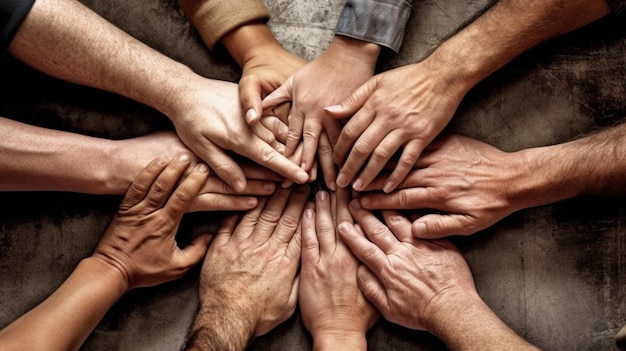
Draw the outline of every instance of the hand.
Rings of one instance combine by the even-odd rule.
[[[178,248],[175,238],[180,220],[190,204],[208,177],[208,166],[199,163],[180,184],[176,186],[191,162],[191,157],[187,154],[180,154],[168,163],[161,159],[151,162],[132,184],[122,202],[119,209],[95,250],[93,257],[103,261],[119,270],[128,286],[128,290],[138,287],[150,286],[178,278],[201,260],[207,249],[210,235],[204,234],[195,238],[189,246],[182,250]]]
[[[307,173],[283,156],[260,138],[254,134],[243,118],[239,105],[238,88],[236,84],[220,81],[206,79],[199,77],[195,80],[187,82],[184,91],[177,92],[182,100],[177,102],[178,110],[168,112],[182,141],[202,159],[208,163],[212,170],[233,189],[238,192],[244,191],[246,184],[246,179],[241,167],[223,150],[229,150],[246,157],[261,165],[270,169],[296,183],[306,183],[309,177]]]
[[[359,263],[335,233],[336,223],[352,222],[352,218],[348,209],[349,193],[346,189],[339,189],[337,193],[330,196],[324,191],[317,192],[315,207],[311,204],[306,207],[302,222],[302,261],[299,297],[299,302],[304,325],[312,333],[316,350],[322,345],[331,343],[334,347],[342,346],[352,350],[359,348],[366,349],[365,334],[378,318],[377,311],[362,294],[357,285],[357,271]]]
[[[202,269],[199,292],[201,308],[194,324],[189,347],[204,349],[243,349],[253,335],[265,334],[292,315],[296,307],[298,287],[297,271],[300,261],[300,242],[301,238],[300,219],[309,191],[308,186],[300,186],[293,189],[278,189],[270,199],[262,199],[257,208],[246,213],[237,225],[237,216],[231,216],[224,221],[207,253]]]
[[[321,132],[325,129],[333,145],[338,136],[340,128],[337,122],[326,117],[323,107],[337,103],[350,94],[360,85],[373,75],[376,61],[380,50],[378,45],[364,42],[346,37],[337,36],[321,56],[307,64],[287,80],[285,84],[266,97],[263,102],[263,108],[268,109],[286,101],[293,100],[293,104],[289,119],[289,135],[286,143],[285,156],[292,155],[302,138],[304,145],[304,150],[301,168],[308,171],[312,166]]]
[[[390,160],[398,150],[403,150],[395,169],[388,178],[384,188],[384,192],[391,192],[399,185],[413,167],[422,151],[450,121],[465,92],[461,87],[450,86],[444,75],[425,61],[395,69],[374,76],[340,104],[326,108],[327,114],[335,118],[344,118],[352,116],[349,122],[344,126],[334,149],[334,162],[343,165],[337,179],[337,186],[345,187],[353,181],[353,188],[358,191],[364,190]]]
[[[517,201],[516,192],[524,177],[519,165],[523,160],[515,162],[516,158],[489,145],[473,139],[451,134],[436,141],[428,147],[415,166],[416,167],[400,185],[398,190],[389,194],[378,193],[364,194],[360,199],[362,207],[370,209],[417,209],[434,210],[438,213],[427,214],[416,219],[412,225],[413,235],[422,238],[437,238],[452,235],[469,235],[486,228],[513,212],[524,207],[523,201]],[[365,190],[380,190],[385,180],[380,177]]]
[[[359,286],[364,295],[377,307],[387,320],[409,328],[433,332],[433,325],[437,322],[442,310],[448,311],[459,303],[479,300],[469,268],[460,252],[448,240],[428,241],[412,238],[410,221],[393,211],[382,211],[387,227],[370,212],[358,206],[358,201],[352,201],[350,205],[351,212],[358,224],[357,228],[347,221],[339,224],[339,234],[352,252],[364,265],[359,268],[358,275]]]

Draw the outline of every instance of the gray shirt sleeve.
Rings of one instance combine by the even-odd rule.
[[[336,27],[336,34],[378,44],[387,47],[396,52],[398,52],[402,43],[406,25],[411,14],[411,9],[412,5],[415,0],[347,0],[341,14]]]
[[[607,1],[611,7],[614,13],[620,13],[626,10],[626,0],[607,0]]]

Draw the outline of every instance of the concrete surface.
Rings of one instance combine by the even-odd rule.
[[[502,319],[521,335],[545,350],[614,350],[613,336],[626,321],[626,200],[622,198],[586,197],[516,213],[473,237],[457,240],[471,265],[480,294]],[[626,22],[623,16],[609,18],[532,50],[484,81],[466,97],[449,129],[482,140],[506,150],[558,143],[620,121],[626,114]],[[0,193],[0,329],[35,305],[57,288],[81,258],[89,255],[119,203],[118,197],[57,193]],[[166,118],[150,109],[118,97],[46,78],[6,56],[0,63],[0,115],[34,124],[112,138],[127,138],[170,126]],[[197,270],[181,280],[129,293],[109,312],[86,343],[83,350],[180,350],[197,306]],[[84,0],[83,2],[132,35],[209,77],[237,81],[238,70],[224,54],[210,55],[178,9],[175,0]],[[491,3],[487,0],[425,0],[416,4],[401,53],[385,56],[380,63],[381,70],[419,60]],[[329,43],[343,1],[266,0],[273,15],[270,27],[286,48],[309,59],[321,53]],[[369,333],[370,350],[442,350],[446,347],[426,333],[407,330],[381,320]],[[310,350],[310,339],[296,315],[273,332],[252,342],[251,350]],[[181,241],[219,221],[217,213],[187,216],[180,230]]]

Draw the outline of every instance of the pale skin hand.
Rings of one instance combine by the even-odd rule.
[[[123,32],[83,5],[73,0],[38,0],[22,24],[9,48],[11,54],[32,67],[58,78],[119,94],[157,109],[171,119],[182,141],[214,170],[216,174],[238,192],[242,192],[246,187],[246,179],[242,170],[224,150],[232,151],[248,158],[268,168],[297,183],[304,183],[309,179],[307,174],[254,134],[241,115],[237,84],[206,79],[194,73],[187,67],[161,54]]]
[[[251,125],[257,124],[263,114],[262,99],[279,87],[292,75],[299,69],[306,64],[305,60],[285,50],[269,30],[265,23],[259,22],[252,22],[235,29],[224,36],[221,41],[242,69],[242,76],[239,83],[239,89],[242,111],[244,111],[247,123]]]
[[[404,179],[425,147],[429,144],[451,119],[465,92],[449,86],[437,70],[431,68],[426,61],[391,70],[373,77],[339,105],[326,108],[327,113],[337,118],[343,118],[353,115],[343,128],[334,149],[334,163],[343,164],[337,179],[337,186],[345,187],[352,183],[355,190],[363,191],[401,147],[402,151],[395,169],[387,179],[383,190],[390,192]],[[365,165],[364,170],[358,172]]]
[[[289,156],[300,142],[304,142],[304,150],[301,168],[307,170],[311,168],[318,146],[320,135],[324,129],[333,145],[337,139],[340,129],[338,122],[328,118],[323,108],[336,103],[350,94],[360,85],[373,75],[380,49],[378,45],[340,36],[336,36],[326,51],[319,57],[310,62],[289,78],[285,84],[266,97],[263,101],[263,109],[269,109],[280,103],[292,100],[293,104],[289,118],[289,134],[286,143],[285,155]]]
[[[300,261],[301,247],[301,233],[300,220],[309,192],[308,186],[299,186],[291,189],[278,189],[271,198],[261,200],[257,208],[244,214],[237,224],[238,216],[231,216],[224,221],[207,253],[202,269],[199,292],[201,308],[194,324],[187,350],[243,350],[254,335],[263,335],[292,315],[296,307],[298,290],[298,281],[297,272]]]
[[[203,164],[196,165],[184,178],[185,173],[190,164],[190,155],[181,154],[168,163],[161,158],[151,162],[140,174],[129,189],[117,213],[105,233],[92,256],[81,261],[70,277],[46,300],[0,332],[0,342],[5,350],[77,350],[86,339],[110,307],[127,291],[136,287],[154,285],[180,277],[190,268],[199,262],[204,255],[211,237],[207,234],[196,237],[188,247],[181,249],[176,244],[175,237],[179,222],[191,202],[208,177],[208,167]]]
[[[111,140],[33,126],[8,119],[0,118],[0,163],[4,165],[0,171],[0,191],[67,191],[81,193],[123,195],[137,175],[154,159],[160,157],[168,161],[181,152],[191,153],[173,132],[165,131],[123,140]],[[271,194],[275,187],[275,182],[281,181],[282,177],[262,167],[242,165],[247,181],[246,189],[242,193],[237,193],[218,177],[211,175],[190,206],[188,211],[237,210],[247,210],[255,207],[257,202],[256,196],[265,196]],[[198,162],[198,157],[191,156],[190,171]]]
[[[350,97],[337,106],[327,107],[326,112],[336,118],[344,118],[355,114],[344,128],[335,149],[335,162],[339,164],[345,160],[337,181],[339,186],[347,186],[350,182],[356,190],[364,189],[380,171],[395,152],[403,147],[402,154],[393,173],[389,177],[384,187],[385,192],[392,192],[405,177],[426,145],[435,138],[450,120],[464,95],[476,84],[523,52],[541,42],[583,26],[609,13],[610,9],[606,1],[586,0],[504,0],[498,2],[479,18],[444,43],[422,62],[375,76]]]
[[[480,141],[457,135],[450,135],[437,140],[428,147],[417,162],[414,168],[394,192],[388,194],[381,192],[385,181],[385,176],[380,176],[365,189],[378,192],[364,193],[359,200],[362,207],[369,209],[435,210],[439,213],[427,214],[415,220],[412,227],[414,235],[421,238],[437,238],[452,235],[469,235],[488,227],[510,214],[524,207],[523,203],[516,201],[516,192],[525,178],[523,160],[517,153],[506,153]]]
[[[358,227],[346,222],[339,224],[339,234],[354,254],[364,265],[359,268],[358,281],[361,291],[379,310],[387,320],[409,328],[429,331],[443,340],[449,348],[456,351],[467,350],[537,350],[507,327],[482,301],[476,291],[470,270],[458,249],[447,240],[423,240],[412,237],[410,222],[396,211],[383,211],[383,216],[387,225],[383,224],[370,212],[360,207],[357,201],[353,201],[350,208]]]
[[[314,350],[355,350],[368,348],[365,338],[366,331],[374,324],[378,317],[377,311],[365,298],[357,286],[357,271],[359,263],[335,233],[336,223],[353,221],[348,209],[349,193],[346,189],[339,189],[336,195],[321,191],[317,193],[315,205],[309,203],[302,218],[302,261],[299,297],[300,308],[304,324],[313,336]]]

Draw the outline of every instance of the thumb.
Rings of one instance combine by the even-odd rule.
[[[183,274],[192,267],[202,260],[206,253],[208,249],[209,244],[214,235],[206,233],[199,236],[195,238],[189,245],[179,252],[174,261],[174,262],[180,269],[182,274]]]
[[[360,109],[364,105],[375,90],[375,83],[374,78],[372,78],[358,88],[348,97],[338,104],[336,105],[325,107],[324,110],[328,116],[337,119],[342,119],[350,117]]]
[[[411,229],[413,236],[422,239],[436,239],[454,235],[468,235],[473,233],[467,228],[473,228],[474,226],[467,220],[467,216],[459,215],[444,215],[431,214],[421,217],[412,223]]]
[[[286,82],[263,99],[262,104],[262,110],[267,110],[275,107],[282,103],[287,101],[291,101],[293,97],[293,92],[294,76],[292,76],[285,81]]]

